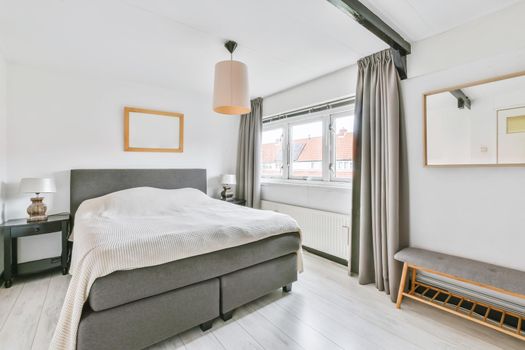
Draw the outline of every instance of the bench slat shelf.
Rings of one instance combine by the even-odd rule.
[[[414,283],[415,288],[408,292],[403,292],[404,296],[424,303],[484,325],[497,330],[519,338],[525,341],[525,332],[520,328],[525,317],[521,315],[497,308],[493,306],[477,301],[431,286],[418,282]],[[488,318],[489,314],[491,310],[498,312],[502,315],[499,320],[495,321]],[[462,312],[461,304],[467,301],[473,305],[466,312]],[[478,314],[475,310],[479,306],[487,310],[482,315]],[[456,304],[448,302],[455,297],[461,301]],[[435,292],[431,298],[424,296],[431,291]],[[510,323],[509,317],[514,317],[516,324]],[[419,287],[424,288],[421,292],[418,291]]]

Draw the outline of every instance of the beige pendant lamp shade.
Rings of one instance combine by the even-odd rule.
[[[249,95],[248,72],[247,67],[243,62],[232,60],[218,62],[215,66],[214,92],[213,107],[214,111],[221,114],[232,115],[248,114],[251,110]],[[237,45],[234,41],[228,41],[225,46],[232,55]]]

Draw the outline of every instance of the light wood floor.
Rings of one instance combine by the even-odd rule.
[[[403,303],[401,310],[397,310],[386,295],[375,290],[373,286],[359,286],[354,278],[349,278],[342,267],[316,256],[305,254],[305,271],[294,284],[292,293],[286,294],[276,291],[238,310],[231,321],[216,320],[210,331],[204,333],[197,327],[150,348],[150,350],[239,349],[404,349],[525,349],[525,342],[409,300]],[[70,277],[57,274],[48,274],[16,281],[10,289],[0,288],[0,349],[47,349],[55,327]]]

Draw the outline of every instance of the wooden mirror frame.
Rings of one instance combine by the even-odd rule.
[[[485,79],[474,81],[467,83],[439,89],[427,92],[423,94],[423,150],[424,166],[427,167],[521,167],[525,166],[525,163],[482,164],[484,163],[476,164],[428,164],[427,123],[427,96],[429,96],[441,93],[485,84],[508,79],[525,76],[525,71],[520,71],[518,72]]]
[[[128,152],[168,152],[181,153],[183,152],[184,136],[184,114],[175,112],[169,112],[147,109],[138,108],[130,107],[124,107],[124,150]],[[132,112],[136,113],[140,113],[158,115],[162,116],[179,118],[179,148],[145,148],[131,147],[130,144],[129,130],[130,114]]]

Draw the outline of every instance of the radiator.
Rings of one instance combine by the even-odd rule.
[[[305,246],[336,257],[348,261],[349,256],[350,216],[342,214],[312,209],[297,206],[262,200],[261,205],[262,209],[271,210],[289,215],[296,220],[301,228],[303,241],[303,245]]]

